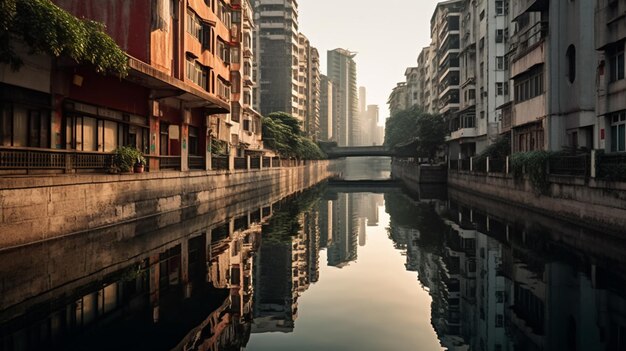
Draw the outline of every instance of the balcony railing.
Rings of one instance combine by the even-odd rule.
[[[180,170],[181,168],[181,156],[179,155],[177,156],[154,156],[150,158],[152,158],[157,159],[159,163],[159,169],[163,169]]]
[[[82,169],[104,170],[110,167],[112,159],[112,154],[108,153],[85,152],[70,150],[25,149],[15,148],[0,148],[0,169],[27,170],[53,170],[55,169],[68,171]]]
[[[113,153],[86,152],[71,150],[61,150],[7,147],[0,147],[0,171],[6,171],[3,173],[28,173],[35,170],[57,170],[63,172],[74,172],[80,170],[87,170],[104,172],[110,170],[113,160]],[[248,162],[248,157],[240,157],[234,158],[234,170],[240,170],[286,167],[297,167],[303,165],[303,161],[292,159],[284,159],[258,156],[260,157],[250,157]],[[181,155],[158,156],[146,155],[147,162],[145,171],[172,170],[181,170]],[[217,171],[230,169],[228,156],[211,156],[211,169]],[[188,169],[204,170],[206,166],[204,156],[188,155]]]
[[[271,166],[271,158],[269,157],[264,157],[263,156],[262,161],[263,168],[270,168]]]
[[[190,169],[205,169],[206,165],[205,164],[205,158],[202,156],[190,155],[188,158],[188,165]]]
[[[234,166],[235,170],[246,170],[247,168],[247,159],[244,157],[236,157],[234,160]]]
[[[228,170],[229,168],[229,160],[227,156],[212,156],[211,160],[212,170]]]
[[[260,169],[261,167],[261,158],[257,157],[253,157],[251,158],[250,159],[250,169]]]

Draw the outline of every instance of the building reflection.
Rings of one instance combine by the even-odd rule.
[[[625,328],[626,304],[623,294],[625,286],[624,273],[625,245],[616,241],[606,253],[593,252],[593,244],[603,233],[590,233],[571,226],[544,226],[538,216],[524,213],[503,211],[501,204],[493,204],[493,209],[500,212],[496,215],[456,200],[426,204],[416,203],[403,196],[386,194],[386,207],[391,215],[390,234],[398,249],[406,251],[408,270],[417,272],[419,282],[428,290],[432,298],[432,324],[443,346],[452,350],[626,350]],[[443,221],[439,224],[422,219],[438,213]]]
[[[172,225],[172,220],[157,217],[149,223],[129,224],[108,229],[94,234],[114,250],[90,256],[89,250],[101,249],[102,242],[95,244],[88,238],[74,237],[31,248],[2,253],[1,275],[8,279],[13,268],[9,261],[27,268],[21,272],[27,277],[2,284],[2,310],[0,314],[0,350],[76,350],[88,348],[92,350],[131,349],[174,350],[240,350],[249,340],[252,312],[254,252],[261,243],[261,224],[271,213],[271,207],[251,209],[225,222],[210,225],[202,224],[212,221],[212,217],[200,216]],[[47,265],[30,267],[24,263],[38,255],[48,255]],[[31,279],[32,287],[21,284],[25,278]],[[52,252],[60,252],[66,254],[55,258]],[[61,250],[65,244],[76,250]],[[143,235],[144,226],[152,228]],[[186,214],[178,214],[177,219],[185,218]],[[55,281],[55,286],[42,286]],[[117,264],[124,257],[131,258]],[[84,271],[92,274],[80,276]]]

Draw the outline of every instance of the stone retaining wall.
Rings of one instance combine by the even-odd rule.
[[[221,208],[248,198],[273,195],[286,196],[312,186],[329,177],[328,161],[312,161],[303,166],[241,171],[223,171],[165,172],[117,175],[64,175],[45,177],[12,177],[0,178],[0,249],[23,245],[168,212],[194,206],[213,208]]]

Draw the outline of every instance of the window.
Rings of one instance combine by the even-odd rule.
[[[503,56],[497,56],[496,59],[496,70],[503,70],[505,69],[504,58]]]
[[[189,126],[189,155],[199,155],[199,140],[198,136],[199,134],[198,129],[197,127]]]
[[[504,88],[505,84],[501,82],[497,82],[496,85],[496,95],[500,96],[504,95]]]
[[[50,112],[46,109],[35,108],[18,105],[8,105],[0,106],[0,145],[11,146],[50,148]]]
[[[250,120],[244,120],[243,123],[243,130],[246,131],[251,131],[250,125],[251,126]]]
[[[515,99],[516,103],[528,100],[543,94],[543,73],[540,69],[529,75],[524,78],[516,79],[515,84]]]
[[[241,118],[241,108],[239,104],[238,103],[234,103],[231,108],[231,121],[234,122],[239,123]]]
[[[567,50],[566,54],[568,65],[568,79],[570,83],[574,83],[576,76],[576,51],[574,45],[570,45]]]
[[[169,124],[168,124],[164,122],[160,122],[160,134],[159,141],[160,151],[160,155],[169,155]]]
[[[497,314],[495,320],[495,326],[496,328],[500,328],[504,327],[504,316],[501,314]]]
[[[186,62],[186,77],[193,82],[201,87],[205,90],[208,90],[207,82],[207,69],[195,60],[189,55]]]
[[[235,94],[240,93],[241,85],[241,77],[239,72],[235,71],[231,72],[231,93]]]
[[[495,12],[497,16],[504,15],[505,11],[504,10],[504,0],[496,0],[495,3]]]
[[[609,56],[609,64],[610,82],[614,82],[625,78],[625,60],[624,51],[621,51]]]
[[[496,43],[503,43],[504,41],[504,30],[502,29],[496,29],[496,34],[495,39]]]
[[[227,44],[222,41],[218,41],[218,48],[217,46],[219,56],[221,59],[225,64],[229,64],[230,62],[230,49]]]
[[[626,111],[621,112],[615,113],[609,116],[611,124],[611,152],[626,152]]]

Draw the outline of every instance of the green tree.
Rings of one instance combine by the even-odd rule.
[[[437,153],[445,144],[445,138],[447,131],[445,119],[438,115],[433,115],[426,113],[419,107],[414,107],[399,112],[387,120],[385,132],[385,145],[392,148],[396,148],[412,142],[416,142],[415,156],[433,158],[435,158]]]
[[[92,64],[98,72],[116,74],[122,77],[126,75],[128,70],[127,62],[128,58],[111,37],[105,33],[103,24],[85,19],[79,19],[55,5],[49,0],[1,0],[0,5],[0,63],[6,63],[16,70],[24,63],[14,49],[13,41],[17,39],[27,44],[33,52],[46,54],[56,57],[68,57],[80,63]]]
[[[292,116],[284,112],[274,112],[263,118],[263,127],[262,132],[265,146],[273,150],[283,157],[294,157],[302,159],[320,159],[325,158],[325,154],[321,150],[318,145],[305,135],[301,128],[300,121]]]
[[[435,159],[438,151],[442,149],[445,143],[445,139],[447,132],[447,128],[445,120],[439,115],[421,114],[417,123],[417,138],[418,142],[417,147],[417,155],[421,157],[426,157],[430,159]]]

